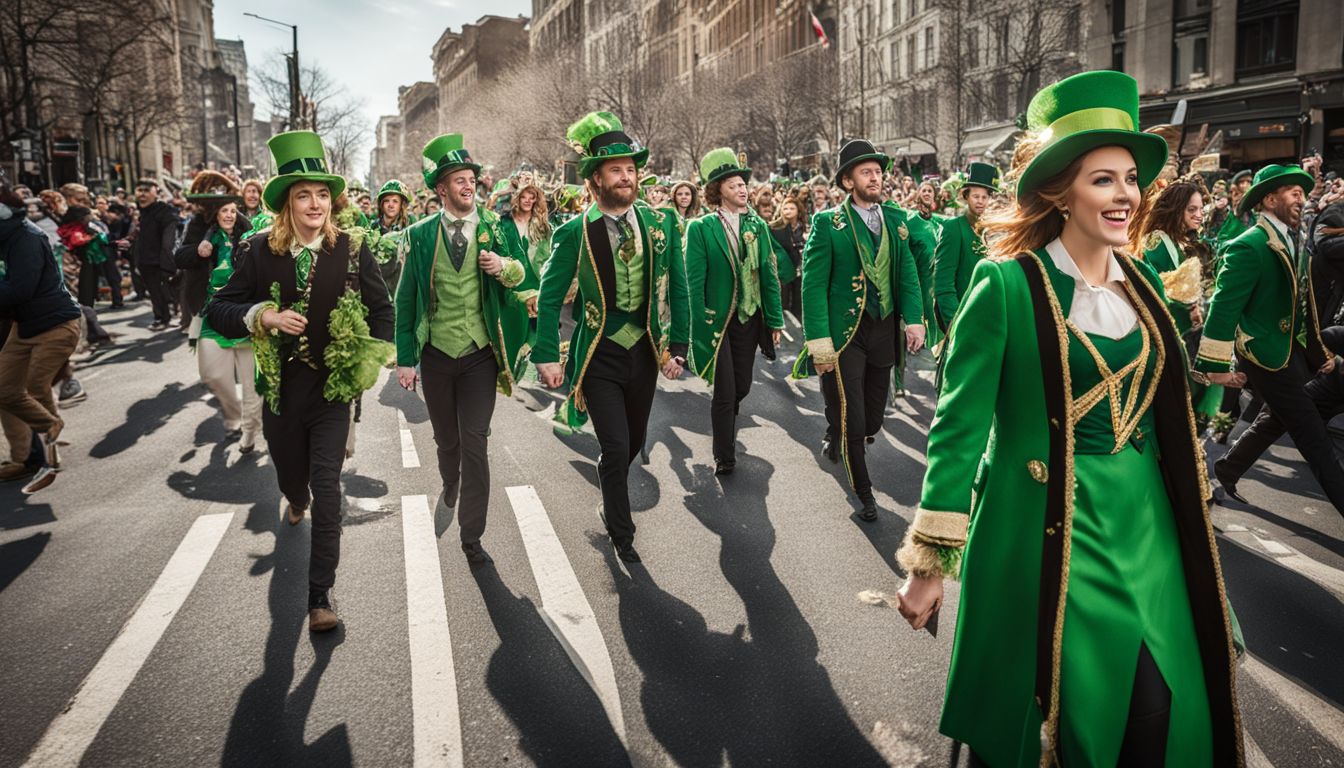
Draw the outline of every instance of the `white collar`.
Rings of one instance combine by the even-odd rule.
[[[305,244],[296,242],[291,244],[289,249],[292,256],[297,258],[305,249],[315,253],[319,252],[323,243],[323,235],[319,234],[315,239],[310,242]]]
[[[1109,290],[1101,286],[1092,286],[1082,274],[1060,239],[1056,238],[1046,245],[1045,249],[1058,269],[1074,279],[1077,286],[1095,290]],[[1124,282],[1126,277],[1113,252],[1108,255],[1108,268],[1106,282]]]
[[[471,212],[465,216],[459,217],[455,215],[446,207],[442,209],[445,226],[452,226],[453,223],[460,220],[468,224],[475,224],[479,220],[477,208],[473,206]]]
[[[1279,234],[1290,254],[1295,252],[1292,239],[1289,235],[1289,229],[1287,225],[1270,212],[1262,209],[1261,214],[1274,228]]]

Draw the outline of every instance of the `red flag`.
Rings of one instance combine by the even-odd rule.
[[[810,22],[814,32],[821,43],[823,48],[829,48],[830,42],[821,23],[814,13],[809,9]]]

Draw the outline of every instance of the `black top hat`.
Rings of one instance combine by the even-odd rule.
[[[842,186],[840,180],[848,169],[859,163],[870,160],[878,161],[885,173],[890,167],[891,161],[889,156],[878,151],[871,142],[863,139],[854,139],[845,143],[840,150],[837,169],[834,179],[836,186]]]

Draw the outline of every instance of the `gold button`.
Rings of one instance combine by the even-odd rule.
[[[1048,479],[1048,470],[1045,464],[1038,460],[1033,459],[1027,462],[1027,469],[1032,479],[1039,483],[1045,484]]]
[[[1280,332],[1285,333],[1289,333],[1291,325],[1289,318],[1285,318],[1280,320],[1279,324],[1279,328]]]

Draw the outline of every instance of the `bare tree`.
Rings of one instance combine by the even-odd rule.
[[[300,82],[302,96],[311,103],[314,122],[304,127],[321,134],[333,133],[342,128],[347,121],[362,120],[362,105],[348,94],[344,87],[325,69],[317,65],[309,64],[302,67]],[[290,107],[290,88],[287,68],[283,53],[275,52],[269,57],[268,66],[251,71],[252,75],[271,113],[277,115],[288,115]]]
[[[72,26],[76,5],[58,0],[7,0],[4,11],[0,13],[0,137],[13,137],[20,128],[34,135],[44,131],[55,121],[54,102],[49,93],[44,95],[41,85],[45,71],[50,66],[48,58],[58,51],[73,47],[79,43]],[[10,146],[6,140],[0,148],[0,152],[8,152]]]

